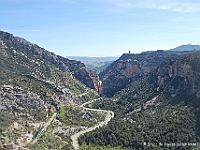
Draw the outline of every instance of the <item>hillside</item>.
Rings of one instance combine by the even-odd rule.
[[[66,147],[73,149],[71,145],[70,135],[76,133],[84,128],[95,124],[95,117],[85,118],[83,116],[88,113],[92,116],[94,114],[81,109],[78,105],[91,99],[98,97],[98,94],[93,90],[89,88],[95,89],[96,75],[94,72],[87,70],[84,64],[78,61],[72,61],[63,57],[55,55],[55,54],[48,51],[19,37],[15,37],[11,34],[1,31],[0,32],[0,121],[0,146],[6,144],[16,147],[35,149],[35,145],[32,143],[35,137],[38,145],[37,149],[61,149],[62,147]],[[52,131],[58,126],[58,122],[60,124],[59,128],[70,134],[64,138],[58,138],[58,134],[52,134]],[[43,132],[46,131],[40,140],[37,139],[39,131]],[[55,115],[57,120],[57,123],[55,120]],[[97,116],[101,114],[96,114]]]
[[[124,88],[130,83],[134,80],[139,77],[143,74],[145,74],[153,69],[155,69],[161,62],[170,57],[178,58],[185,54],[190,53],[192,53],[192,51],[177,52],[178,51],[167,51],[157,50],[159,51],[155,51],[143,52],[139,54],[126,53],[122,55],[119,59],[115,61],[103,71],[99,74],[99,77],[102,82],[100,93],[104,96],[108,97],[112,97],[115,93]]]
[[[95,103],[92,107],[97,108],[110,109],[115,112],[115,118],[105,127],[86,134],[79,139],[80,143],[85,142],[94,145],[104,145],[111,144],[111,146],[121,146],[126,149],[142,149],[146,150],[151,149],[197,149],[200,141],[200,118],[199,120],[200,112],[200,98],[199,94],[200,90],[200,83],[199,85],[200,75],[199,65],[200,59],[200,52],[195,52],[190,54],[185,55],[178,59],[176,58],[169,58],[161,63],[156,69],[143,76],[139,79],[132,82],[125,88],[119,92],[111,99],[104,100],[100,103]]]
[[[34,62],[32,61],[36,61],[32,64],[43,64],[48,63],[52,64],[56,67],[62,71],[67,71],[72,73],[74,77],[75,77],[84,84],[91,88],[95,89],[95,86],[93,80],[96,80],[95,79],[91,77],[89,71],[87,70],[85,65],[79,61],[67,59],[61,56],[55,55],[55,54],[44,49],[35,44],[33,44],[20,37],[15,37],[12,35],[8,33],[1,31],[0,30],[0,35],[1,41],[0,41],[2,49],[1,50],[2,56],[6,57],[7,55],[11,61],[15,61],[13,60],[16,56],[16,59],[21,59],[20,61],[24,60],[23,64],[20,64],[23,69],[28,67],[25,67],[25,62],[26,64],[28,60]],[[32,71],[33,72],[38,76],[42,78],[42,76],[44,73],[40,75],[38,74],[36,69],[38,65],[35,65]],[[31,57],[32,58],[27,58],[27,57]]]

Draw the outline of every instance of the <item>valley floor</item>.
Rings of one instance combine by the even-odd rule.
[[[114,112],[112,111],[97,109],[92,109],[85,107],[84,106],[93,102],[99,99],[94,99],[96,100],[92,100],[81,105],[81,106],[83,109],[97,112],[100,112],[106,115],[105,120],[97,123],[95,126],[88,128],[75,134],[71,136],[73,147],[77,150],[79,146],[78,142],[78,138],[85,133],[89,132],[96,129],[97,128],[107,125],[107,124],[114,116]]]

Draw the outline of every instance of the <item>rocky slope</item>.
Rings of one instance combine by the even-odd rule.
[[[170,57],[178,58],[181,56],[191,52],[186,52],[166,51],[159,50],[157,51],[142,52],[141,54],[136,54],[126,53],[122,55],[119,59],[114,62],[103,71],[99,74],[100,80],[102,81],[102,85],[100,89],[100,93],[105,96],[110,97],[112,97],[115,93],[124,88],[130,83],[137,78],[143,74],[148,72],[151,70],[156,68],[161,62]]]
[[[126,60],[119,59],[108,67],[105,71],[100,73],[100,80],[102,81],[102,85],[100,87],[99,92],[102,94],[107,96],[108,97],[112,97],[114,93],[115,93],[123,88],[132,81],[134,77],[137,77],[141,75],[143,71],[138,61],[130,59],[126,59]]]
[[[93,84],[98,82],[98,78],[96,74],[86,69],[85,65],[78,61],[72,61],[63,57],[55,55],[54,53],[49,52],[42,48],[23,39],[2,31],[0,31],[0,121],[0,146],[6,144],[15,143],[13,144],[21,147],[28,146],[33,138],[36,138],[36,135],[48,119],[54,112],[58,112],[60,108],[69,103],[73,103],[75,106],[99,95],[95,91],[90,89],[91,88],[95,89],[96,85]],[[66,144],[62,141],[62,147]],[[55,138],[53,134],[50,138]],[[70,142],[68,142],[69,146]]]
[[[33,44],[29,42],[24,39],[19,37],[15,37],[11,34],[1,31],[0,32],[0,40],[1,54],[5,57],[9,57],[9,55],[7,49],[10,49],[10,52],[14,54],[15,55],[21,55],[21,57],[36,57],[41,60],[49,63],[54,65],[63,71],[69,71],[80,81],[84,84],[91,88],[95,89],[95,86],[93,80],[90,76],[90,72],[87,70],[85,65],[79,61],[71,60],[68,59],[61,56],[58,56],[53,53],[46,50],[42,48],[35,44]]]
[[[185,102],[186,104],[190,104],[196,107],[200,107],[200,78],[200,71],[199,67],[200,63],[200,52],[195,52],[191,54],[184,56],[180,59],[168,59],[161,63],[155,72],[156,72],[157,80],[158,90],[162,91],[171,101],[173,103],[179,103],[180,101],[181,100]]]
[[[71,101],[77,103],[81,102],[76,98],[75,94],[77,93],[85,92],[86,87],[79,82],[80,81],[86,85],[91,88],[95,88],[94,82],[95,78],[90,78],[90,72],[86,69],[85,65],[80,62],[76,61],[71,61],[63,57],[54,54],[45,50],[34,44],[30,43],[23,39],[1,31],[0,34],[0,64],[1,64],[0,68],[1,75],[0,73],[1,99],[1,109],[10,108],[13,106],[8,103],[14,103],[18,105],[22,105],[27,108],[43,108],[45,103],[48,103],[52,105],[56,108],[63,103]],[[6,101],[7,98],[13,101]]]

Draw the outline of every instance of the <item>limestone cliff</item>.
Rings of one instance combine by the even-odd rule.
[[[102,84],[100,88],[100,92],[102,95],[110,97],[120,90],[126,87],[127,84],[141,76],[143,74],[145,74],[154,69],[161,63],[166,59],[170,57],[179,58],[183,55],[192,52],[185,52],[167,51],[160,50],[156,51],[153,51],[143,52],[139,54],[126,53],[122,55],[119,59],[114,62],[106,69],[99,74]]]
[[[137,77],[141,75],[143,71],[138,61],[130,59],[125,60],[119,59],[112,64],[104,71],[100,73],[100,79],[102,82],[101,88],[100,89],[100,93],[104,95],[109,97],[113,96],[116,92],[122,89],[134,79],[134,77]]]
[[[157,68],[155,72],[155,76],[157,76],[157,82],[158,90],[166,95],[171,99],[172,103],[177,103],[183,99],[185,103],[189,103],[193,105],[197,105],[196,104],[200,105],[198,101],[197,101],[200,97],[200,78],[199,69],[200,63],[199,65],[200,56],[200,52],[195,52],[195,53],[188,55],[184,56],[180,59],[170,58],[166,60]]]

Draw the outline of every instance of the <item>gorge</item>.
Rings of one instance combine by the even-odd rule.
[[[166,51],[160,50],[143,52],[139,54],[125,53],[100,73],[93,70],[89,70],[87,66],[80,61],[72,60],[57,55],[29,42],[22,38],[16,37],[9,33],[0,31],[0,136],[0,144],[3,150],[13,147],[12,149],[73,149],[80,145],[79,149],[86,147],[109,149],[153,149],[152,145],[148,146],[151,143],[155,143],[157,149],[198,148],[186,145],[185,147],[169,147],[165,145],[159,145],[159,143],[198,143],[200,140],[199,120],[200,108],[200,72],[199,67],[200,53],[198,50],[184,51]]]

